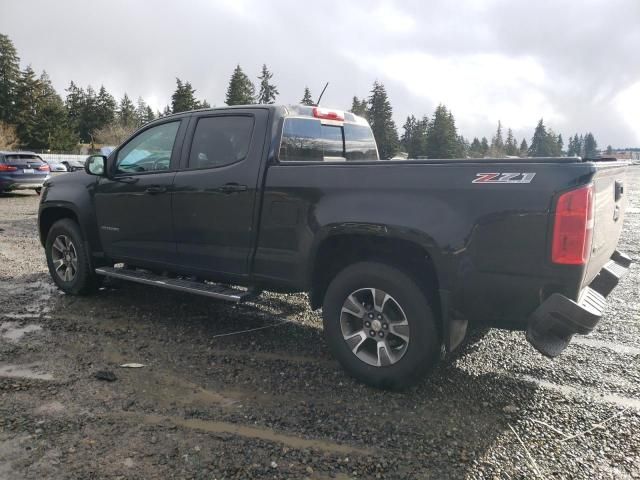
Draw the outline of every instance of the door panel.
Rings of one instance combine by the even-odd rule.
[[[248,264],[253,245],[253,220],[264,137],[268,116],[268,111],[253,109],[249,111],[235,110],[228,113],[222,112],[213,116],[204,114],[194,117],[188,137],[192,139],[190,148],[184,154],[188,169],[178,172],[174,180],[173,210],[179,263],[214,276],[220,274],[227,277],[242,277],[248,274]]]
[[[141,261],[141,263],[168,264],[175,262],[176,247],[171,214],[172,206],[171,191],[179,158],[181,143],[188,119],[184,119],[152,126],[134,137],[113,155],[114,162],[110,167],[113,172],[112,178],[101,178],[95,192],[96,213],[100,238],[105,252],[110,257],[117,260]]]

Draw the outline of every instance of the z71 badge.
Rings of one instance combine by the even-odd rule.
[[[528,172],[524,173],[476,173],[477,178],[472,181],[472,183],[481,183],[504,184],[516,184],[531,183],[536,174],[533,172]]]

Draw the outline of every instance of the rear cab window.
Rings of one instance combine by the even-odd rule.
[[[304,117],[286,117],[284,121],[282,137],[279,154],[279,159],[284,162],[291,161],[364,161],[379,160],[378,154],[374,137],[370,127],[365,123],[359,123],[332,121],[322,121],[316,118]]]

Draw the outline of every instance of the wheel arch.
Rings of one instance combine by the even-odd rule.
[[[333,277],[348,265],[363,261],[377,261],[401,269],[409,274],[420,286],[426,294],[430,303],[433,307],[439,328],[442,328],[443,306],[440,293],[441,285],[441,279],[438,274],[437,265],[430,251],[422,244],[414,240],[390,235],[373,235],[360,232],[347,232],[328,236],[318,244],[309,269],[310,303],[313,309],[319,308],[322,304],[324,295]]]

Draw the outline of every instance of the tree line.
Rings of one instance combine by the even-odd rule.
[[[189,81],[176,78],[176,87],[171,97],[171,103],[161,111],[154,111],[141,96],[134,102],[126,93],[118,100],[102,85],[97,90],[90,85],[82,87],[71,81],[63,98],[56,92],[46,71],[37,76],[30,64],[22,71],[17,51],[8,36],[0,34],[0,148],[27,148],[39,150],[71,151],[77,148],[78,143],[93,144],[118,144],[139,127],[157,118],[184,111],[211,107],[206,99],[198,99],[195,90]],[[390,158],[404,151],[409,158],[465,158],[543,156],[558,156],[565,153],[562,136],[545,126],[541,118],[528,145],[526,138],[518,142],[510,128],[505,131],[500,121],[490,141],[485,137],[468,140],[458,132],[453,114],[445,105],[439,105],[431,116],[408,116],[402,128],[403,133],[399,136],[393,117],[393,110],[384,85],[376,80],[367,98],[353,97],[350,111],[367,119],[375,136],[381,158]],[[280,92],[273,80],[273,74],[265,63],[257,77],[257,86],[238,64],[231,74],[225,97],[226,105],[274,104]],[[589,157],[598,155],[596,140],[592,133],[571,136],[565,154]],[[299,103],[305,105],[315,105],[311,91],[306,85]]]

